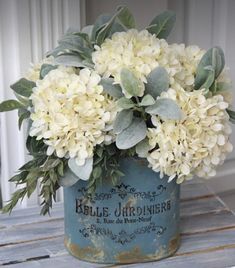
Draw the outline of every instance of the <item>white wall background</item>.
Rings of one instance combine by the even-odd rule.
[[[100,13],[109,12],[113,12],[117,5],[126,4],[132,11],[136,18],[138,27],[143,28],[158,13],[167,9],[171,9],[175,11],[177,15],[177,22],[173,34],[169,37],[169,42],[184,42],[187,44],[196,44],[206,49],[215,45],[220,45],[225,51],[227,64],[230,68],[232,77],[235,85],[235,52],[233,48],[235,41],[235,18],[234,14],[235,8],[235,0],[130,0],[126,1],[120,0],[28,0],[0,0],[0,101],[13,97],[9,85],[17,80],[24,74],[28,67],[30,62],[35,63],[41,59],[44,53],[56,45],[56,41],[68,27],[73,26],[79,28],[86,20],[88,24],[93,23],[95,19]],[[15,190],[12,184],[7,183],[8,179],[12,176],[19,166],[22,165],[27,157],[24,147],[24,132],[18,132],[17,125],[17,114],[14,112],[5,114],[1,114],[0,120],[1,156],[1,184],[3,200],[5,201],[9,199],[11,192]],[[235,150],[229,160],[220,170],[216,179],[210,182],[216,190],[224,191],[235,187]],[[22,207],[39,203],[36,194],[29,200],[25,200],[20,206]],[[233,144],[235,147],[235,129],[234,127]]]

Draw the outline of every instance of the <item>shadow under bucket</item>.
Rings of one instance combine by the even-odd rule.
[[[179,232],[179,200],[180,186],[173,181],[168,184],[167,177],[160,179],[158,174],[147,167],[147,163],[140,159],[129,158],[121,160],[120,169],[125,174],[117,185],[108,184],[107,180],[97,188],[95,194],[85,199],[87,182],[79,181],[71,187],[64,188],[65,226],[65,246],[72,255],[82,260],[90,262],[119,264],[151,261],[162,259],[175,253],[179,246],[180,237]]]

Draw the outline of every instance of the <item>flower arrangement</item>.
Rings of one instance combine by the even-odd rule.
[[[68,187],[76,183],[79,179],[88,181],[88,193],[92,194],[100,180],[110,180],[114,185],[123,174],[119,167],[119,159],[130,156],[144,158],[153,170],[160,173],[161,177],[167,174],[169,182],[175,179],[179,184],[195,176],[208,178],[215,176],[217,166],[223,163],[227,155],[233,148],[229,140],[231,129],[229,122],[235,123],[235,112],[231,110],[231,83],[225,69],[224,52],[217,46],[206,51],[196,46],[186,46],[182,44],[168,44],[166,40],[175,22],[174,12],[167,11],[155,17],[146,29],[139,31],[135,29],[135,21],[127,7],[118,7],[114,15],[100,15],[94,24],[84,27],[81,32],[71,29],[60,39],[56,48],[48,53],[42,62],[32,67],[26,76],[11,86],[17,99],[4,101],[0,105],[0,112],[18,110],[19,128],[27,118],[29,127],[26,147],[32,159],[20,168],[18,173],[9,181],[22,186],[15,192],[7,205],[3,208],[3,212],[10,212],[21,198],[30,197],[39,183],[42,202],[42,214],[48,213],[56,196],[57,189],[61,186]]]

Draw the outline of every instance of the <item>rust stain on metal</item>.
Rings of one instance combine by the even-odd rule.
[[[172,251],[172,255],[176,250],[177,249],[178,249],[180,242],[180,235],[177,235],[177,236],[173,238],[170,240],[168,250],[170,254]]]
[[[70,239],[67,237],[65,237],[64,242],[66,247],[72,255],[80,259],[89,261],[94,262],[98,260],[102,262],[104,255],[103,251],[98,249],[87,246],[88,247],[81,247],[75,244],[71,243]]]
[[[179,246],[180,240],[180,235],[177,235],[177,236],[170,240],[169,245],[167,246],[163,246],[159,247],[157,251],[153,254],[147,254],[147,255],[141,251],[141,249],[137,246],[136,246],[129,251],[124,251],[118,254],[116,257],[117,262],[123,264],[128,263],[145,262],[149,262],[154,260],[158,260],[172,255],[175,253]]]
[[[116,260],[120,263],[134,263],[140,261],[146,261],[146,255],[143,254],[138,246],[135,247],[129,251],[125,251],[121,252],[116,256]]]

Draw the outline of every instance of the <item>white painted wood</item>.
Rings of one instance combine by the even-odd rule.
[[[14,97],[9,87],[13,83],[23,75],[29,67],[29,63],[36,63],[42,59],[46,52],[56,45],[58,38],[70,27],[80,28],[80,0],[9,0],[7,1],[0,1],[0,101]],[[8,180],[25,161],[26,157],[24,132],[18,132],[17,117],[17,112],[9,112],[11,113],[1,114],[0,121],[1,126],[0,133],[1,141],[0,145],[1,151],[1,170],[0,181],[2,192],[3,202],[9,200],[11,194],[15,189],[14,185],[8,183]],[[18,206],[22,208],[30,205],[34,205],[40,203],[36,194],[29,200],[26,199]],[[58,193],[58,200],[63,200],[62,189]]]

